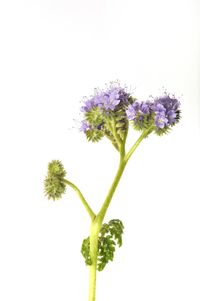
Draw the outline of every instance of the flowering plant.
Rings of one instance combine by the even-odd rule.
[[[103,223],[106,213],[124,170],[130,158],[143,139],[147,137],[152,133],[160,136],[169,132],[172,127],[177,124],[180,118],[180,102],[173,96],[165,92],[162,96],[153,98],[146,101],[139,101],[129,93],[126,88],[121,87],[119,83],[112,83],[105,90],[96,90],[93,96],[86,98],[81,109],[83,116],[80,130],[86,135],[88,141],[97,142],[101,140],[104,136],[110,140],[116,150],[119,154],[119,166],[111,186],[99,212],[95,214],[77,186],[75,185],[66,178],[66,173],[61,162],[57,160],[50,162],[48,166],[48,173],[44,182],[46,196],[52,200],[60,199],[65,192],[67,185],[75,190],[84,206],[91,219],[90,235],[83,240],[81,251],[87,266],[89,266],[90,272],[89,301],[96,301],[96,271],[102,271],[109,261],[113,261],[115,250],[117,244],[120,248],[122,244],[122,236],[124,227],[122,222],[116,218],[107,223]],[[138,139],[128,151],[126,151],[126,142],[128,133],[129,125],[141,133]]]

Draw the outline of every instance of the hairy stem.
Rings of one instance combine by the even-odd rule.
[[[65,179],[64,178],[64,182],[72,188],[78,195],[84,206],[91,218],[91,220],[94,220],[96,216],[95,214],[90,207],[87,202],[83,195],[77,186],[71,182]]]

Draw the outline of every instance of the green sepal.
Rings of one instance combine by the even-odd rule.
[[[131,120],[130,123],[134,129],[138,131],[142,131],[152,127],[154,124],[154,114],[143,114],[142,116],[143,118],[140,123],[137,119],[137,121],[135,124],[134,120]],[[137,118],[137,116],[135,117],[136,119],[140,117],[140,115],[139,113]]]
[[[101,140],[101,139],[104,135],[104,133],[102,131],[95,128],[94,129],[88,130],[86,132],[86,136],[88,140],[88,141],[97,142]]]
[[[104,118],[103,113],[100,107],[93,107],[91,110],[85,113],[85,118],[87,122],[89,122],[90,125],[94,127],[97,127],[104,122]]]
[[[163,128],[159,128],[155,127],[155,134],[159,136],[161,136],[167,134],[171,131],[171,128],[168,126],[167,126]]]

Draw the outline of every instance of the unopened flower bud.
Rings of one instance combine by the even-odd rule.
[[[62,164],[59,160],[52,160],[48,165],[48,173],[45,179],[44,184],[45,195],[49,198],[47,199],[54,199],[52,200],[60,199],[65,192],[66,188],[66,184],[64,180],[66,173]]]

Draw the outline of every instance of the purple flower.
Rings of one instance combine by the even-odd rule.
[[[175,98],[170,96],[166,94],[165,95],[155,99],[155,104],[154,102],[153,110],[155,113],[155,125],[159,128],[163,128],[170,125],[175,123],[178,122],[178,118],[180,102]]]
[[[140,113],[145,114],[149,114],[150,112],[151,107],[151,103],[147,101],[148,102],[144,102],[144,101],[140,103],[139,109]]]
[[[159,113],[162,114],[160,113],[165,114],[166,110],[166,108],[160,103],[155,103],[155,105],[153,107],[153,111],[157,113]]]
[[[119,97],[120,101],[124,104],[129,104],[129,100],[130,94],[125,91],[124,89],[120,88],[119,91]]]
[[[148,101],[144,102],[145,101],[140,102],[136,101],[134,103],[129,105],[126,111],[126,114],[128,119],[133,121],[136,128],[140,130],[144,128],[148,125],[150,119],[152,108],[151,110],[152,105],[153,104]]]
[[[166,112],[166,108],[160,103],[155,103],[153,107],[153,110],[155,113],[154,121],[155,119],[155,125],[159,128],[164,128],[168,123],[168,119],[167,119],[165,114]]]
[[[167,119],[168,117],[169,124],[172,124],[176,122],[177,114],[174,110],[170,110],[167,114]]]
[[[127,118],[130,120],[133,120],[135,117],[138,111],[139,111],[140,105],[136,100],[134,103],[129,105],[126,111]]]
[[[180,105],[180,103],[176,98],[172,97],[171,98],[168,94],[164,94],[166,95],[160,97],[156,99],[156,102],[161,104],[165,107],[167,111],[172,110],[172,109],[176,111],[176,109],[177,111]]]
[[[87,133],[85,132],[91,129],[91,127],[87,121],[83,120],[81,123],[80,131],[84,131],[82,132]]]
[[[92,99],[87,99],[89,100],[85,101],[84,106],[81,107],[81,111],[83,112],[87,112],[91,110],[95,105],[94,98],[90,98]]]
[[[133,127],[137,130],[144,130],[148,129],[151,131],[155,131],[156,134],[161,135],[167,133],[170,127],[177,123],[180,118],[180,102],[173,95],[169,95],[165,91],[164,95],[145,101],[137,101],[123,88],[117,83],[111,83],[110,86],[106,86],[105,90],[95,89],[94,95],[86,98],[81,109],[83,113],[83,119],[80,130],[87,134],[88,140],[98,141],[97,136],[102,137],[107,136],[109,132],[111,136],[108,122],[109,118],[116,120],[116,130],[122,135],[121,133],[128,129],[128,124],[127,120],[130,120]]]
[[[128,120],[133,120],[133,119],[135,116],[135,110],[133,106],[134,105],[129,105],[127,111],[126,109],[126,113]]]
[[[116,107],[117,106],[121,103],[122,104],[127,104],[130,94],[127,93],[122,87],[118,86],[116,86],[112,84],[109,88],[104,91],[98,90],[97,89],[95,95],[85,101],[83,106],[81,107],[81,111],[83,112],[87,112],[91,110],[93,108],[98,106],[99,107],[103,108],[107,111],[114,111]]]
[[[127,117],[129,120],[133,120],[135,117],[140,116],[146,115],[150,113],[151,107],[151,103],[149,102],[144,102],[144,101],[140,103],[136,101],[134,103],[129,105],[126,111]]]
[[[157,113],[155,116],[155,125],[159,128],[163,128],[168,124],[168,120],[165,116],[165,114],[161,113]]]
[[[93,97],[94,101],[94,106],[102,107],[103,103],[103,101],[104,93],[100,93],[98,94],[97,94]]]
[[[119,90],[116,88],[114,88],[110,90],[105,94],[104,103],[104,105],[106,110],[114,110],[116,106],[120,103],[120,97]]]

